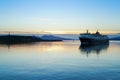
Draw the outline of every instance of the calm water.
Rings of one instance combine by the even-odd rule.
[[[94,46],[90,46],[86,47],[87,46],[80,46],[80,42],[78,41],[65,41],[63,42],[43,42],[32,44],[11,45],[7,46],[8,45],[0,45],[0,80],[120,80],[120,41],[111,41],[109,45]]]

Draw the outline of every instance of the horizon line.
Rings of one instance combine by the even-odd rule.
[[[0,31],[0,34],[9,34],[7,33],[16,34],[77,34],[86,33],[86,31]],[[119,32],[113,31],[99,31],[100,33],[105,34],[119,34],[120,32],[118,31]],[[88,31],[91,33],[95,33],[97,31]]]

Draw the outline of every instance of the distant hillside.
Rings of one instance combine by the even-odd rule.
[[[68,38],[57,37],[59,36],[48,35],[44,35],[40,37],[42,40],[72,40]]]
[[[60,37],[69,39],[74,40],[78,40],[79,38],[79,34],[55,34],[55,36],[59,36]]]
[[[110,40],[120,40],[120,37],[113,37],[115,38],[110,38]]]

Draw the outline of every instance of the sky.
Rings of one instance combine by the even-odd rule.
[[[0,31],[13,31],[30,32],[47,33],[45,32],[56,33],[76,33],[85,32],[87,28],[89,31],[93,32],[97,30],[107,33],[120,33],[120,0],[0,0]]]

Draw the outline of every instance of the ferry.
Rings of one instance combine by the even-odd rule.
[[[98,32],[98,31],[97,29],[96,33],[92,34],[88,32],[88,29],[87,32],[82,34],[80,34],[79,39],[81,42],[81,44],[92,44],[90,45],[96,44],[100,44],[109,43],[109,39],[107,35],[103,35]]]

